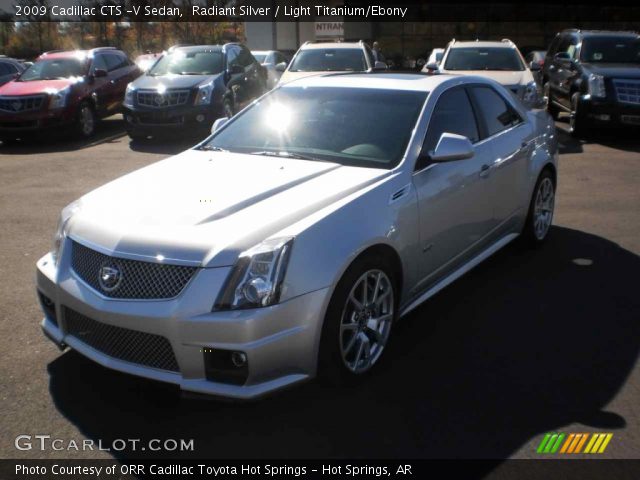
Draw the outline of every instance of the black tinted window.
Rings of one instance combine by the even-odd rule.
[[[467,94],[463,88],[454,88],[441,95],[437,103],[430,120],[423,150],[428,152],[434,150],[440,138],[443,133],[451,133],[466,136],[474,143],[479,140],[479,134],[474,114]]]
[[[0,75],[6,75],[14,72],[12,71],[14,70],[10,69],[9,64],[2,62],[0,62]]]
[[[95,55],[92,62],[91,70],[92,74],[95,70],[99,69],[103,70],[108,71],[108,66],[105,57],[102,55]]]
[[[296,56],[289,71],[366,71],[367,67],[364,55],[362,49],[330,48],[325,49],[310,49],[300,51]]]
[[[446,59],[445,66],[445,70],[457,70],[462,71],[475,70],[520,71],[524,70],[524,66],[517,52],[514,48],[504,47],[461,47],[450,49]]]
[[[108,69],[108,71],[111,71],[127,66],[127,62],[125,57],[121,55],[113,54],[106,54],[105,57]]]
[[[239,52],[238,49],[234,48],[230,48],[227,53],[227,65],[230,66],[234,65],[238,63],[238,56]]]
[[[592,37],[583,39],[581,53],[581,60],[590,63],[632,63],[636,64],[640,63],[640,37]]]
[[[490,87],[474,87],[472,90],[474,98],[478,107],[479,114],[483,121],[486,129],[486,136],[491,136],[519,123],[522,121],[518,113],[513,110],[511,106],[507,104],[503,97]]]

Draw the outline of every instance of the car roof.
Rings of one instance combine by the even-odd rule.
[[[317,43],[306,43],[300,47],[301,50],[322,49],[362,49],[362,44],[358,42],[319,42]]]
[[[514,44],[510,42],[496,41],[457,41],[449,46],[451,49],[462,48],[474,47],[481,48],[516,48]]]
[[[225,45],[191,45],[189,46],[183,46],[172,48],[172,52],[178,51],[189,52],[212,51],[221,51]]]
[[[443,74],[439,75],[430,75],[405,73],[333,73],[333,74],[309,76],[289,82],[279,88],[302,87],[331,87],[354,88],[366,88],[411,91],[431,91],[439,85],[452,79],[475,81],[490,83],[480,77]]]
[[[573,33],[578,34],[584,36],[621,36],[636,37],[640,36],[640,33],[631,31],[619,31],[597,30],[581,30],[579,31],[567,31],[562,33]]]

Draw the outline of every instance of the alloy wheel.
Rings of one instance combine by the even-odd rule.
[[[540,183],[535,198],[533,218],[534,225],[534,234],[538,240],[542,240],[547,234],[552,222],[554,207],[554,188],[552,180],[546,176]]]
[[[80,129],[82,134],[87,137],[91,135],[94,131],[95,123],[93,112],[91,108],[87,105],[82,105],[80,112]]]
[[[343,362],[346,368],[353,373],[360,374],[369,370],[380,357],[388,339],[394,315],[394,295],[393,288],[390,278],[381,270],[374,269],[368,271],[359,277],[352,287],[342,312],[339,335],[340,349]]]

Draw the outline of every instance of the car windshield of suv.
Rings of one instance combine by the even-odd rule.
[[[448,54],[445,63],[444,70],[458,70],[462,71],[475,70],[510,71],[520,71],[524,70],[524,66],[516,50],[512,48],[490,47],[466,47],[464,48],[451,48]]]
[[[148,75],[154,76],[158,76],[170,74],[181,75],[211,75],[221,73],[223,69],[223,60],[222,53],[218,51],[184,51],[178,50],[164,56],[149,70]]]
[[[199,148],[210,150],[222,150],[259,155],[332,162],[347,165],[390,169],[399,163],[402,158],[418,117],[428,93],[423,91],[398,91],[364,88],[314,87],[286,87],[274,91],[233,120]]]
[[[640,63],[640,39],[636,37],[592,37],[583,39],[580,56],[581,61],[589,63],[631,63],[636,64]]]
[[[289,70],[293,72],[339,71],[366,71],[367,67],[363,51],[360,49],[328,48],[326,49],[312,49],[300,51],[296,56]]]
[[[18,81],[33,81],[42,80],[63,79],[83,76],[86,72],[86,62],[77,58],[53,58],[40,60],[35,63],[23,72]]]

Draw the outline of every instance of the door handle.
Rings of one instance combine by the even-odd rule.
[[[490,169],[492,167],[488,166],[490,165],[484,164],[481,166],[480,173],[480,177],[485,178],[489,175]]]

